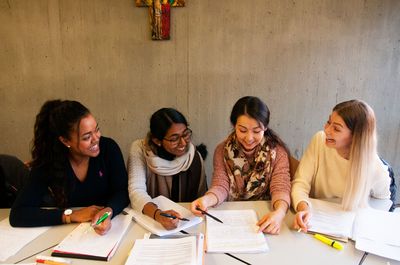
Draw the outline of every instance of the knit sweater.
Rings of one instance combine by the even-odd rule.
[[[296,209],[299,202],[306,201],[310,197],[320,199],[342,198],[346,184],[346,179],[350,166],[350,162],[342,157],[337,153],[336,149],[327,147],[325,143],[326,134],[322,131],[318,131],[313,137],[301,160],[296,172],[295,177],[292,183],[292,190],[291,194],[294,209]],[[390,196],[390,178],[387,169],[376,155],[376,159],[370,163],[374,163],[374,177],[370,192],[371,196],[380,199],[388,199]]]
[[[290,182],[289,163],[287,154],[283,147],[277,145],[276,150],[276,158],[272,164],[272,169],[270,185],[271,205],[274,205],[275,201],[281,200],[285,201],[290,206],[290,190],[291,186]],[[230,179],[227,172],[224,159],[224,149],[226,144],[226,140],[217,146],[214,153],[213,164],[214,171],[211,188],[206,192],[214,194],[218,200],[217,206],[228,198],[230,187]],[[251,154],[255,155],[255,153]]]

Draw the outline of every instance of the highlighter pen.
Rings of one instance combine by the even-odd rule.
[[[67,265],[70,263],[64,263],[51,260],[36,259],[36,263],[44,264],[53,265]]]
[[[343,248],[342,244],[336,241],[326,237],[320,234],[314,234],[314,237],[324,243],[331,246],[332,247],[338,250],[342,250]]]
[[[90,225],[86,230],[84,233],[86,234],[90,229],[91,228],[92,228],[102,223],[103,222],[110,216],[111,212],[109,211],[107,212],[106,212],[99,218],[95,224],[90,224]]]
[[[36,263],[48,264],[57,265],[67,265],[71,264],[71,260],[63,258],[38,255],[36,258]]]
[[[107,212],[105,212],[97,221],[94,226],[96,226],[100,224],[104,221],[110,216],[111,212],[109,211]]]
[[[180,218],[176,216],[166,213],[161,212],[160,215],[168,218],[174,219],[178,219],[184,221],[190,221],[189,219],[185,218]]]

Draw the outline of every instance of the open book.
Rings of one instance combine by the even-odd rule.
[[[178,227],[172,230],[166,230],[160,223],[156,221],[152,218],[145,215],[138,211],[133,211],[133,215],[132,219],[140,225],[152,233],[159,236],[163,236],[173,234],[190,227],[201,223],[203,219],[192,214],[189,210],[161,195],[153,199],[153,202],[157,205],[159,209],[163,210],[167,210],[172,209],[180,213],[182,217],[191,220],[189,221],[180,221]]]
[[[400,260],[400,213],[395,213],[369,208],[361,209],[355,212],[341,210],[340,204],[333,203],[320,200],[310,199],[312,206],[311,210],[312,214],[309,224],[309,231],[323,234],[338,239],[351,239],[356,242],[355,246],[357,249],[396,260]]]
[[[131,223],[131,217],[126,212],[128,209],[112,219],[112,228],[104,235],[98,235],[93,228],[90,228],[90,223],[82,223],[77,227],[68,235],[64,239],[63,241],[54,248],[51,255],[56,256],[67,257],[108,261],[115,253],[123,236]]]
[[[171,265],[175,264],[188,265],[203,265],[204,239],[204,235],[200,233],[196,235],[168,236],[163,238],[147,239],[137,239],[125,264],[126,265]]]
[[[206,232],[207,252],[212,252],[223,253],[227,252],[234,253],[255,253],[266,252],[269,248],[263,233],[258,231],[259,227],[255,224],[258,222],[256,212],[253,210],[210,210],[207,212],[219,219],[224,223],[220,223],[211,218],[205,217],[207,218],[206,227]]]

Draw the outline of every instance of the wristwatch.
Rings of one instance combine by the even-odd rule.
[[[71,219],[72,209],[65,209],[64,211],[65,221],[68,225],[69,224],[71,223]]]

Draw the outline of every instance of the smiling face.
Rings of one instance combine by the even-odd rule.
[[[71,131],[69,139],[61,138],[59,139],[67,146],[69,146],[70,152],[71,155],[77,157],[96,157],[100,152],[99,142],[101,134],[97,123],[94,117],[90,114],[81,119],[79,124]]]
[[[168,130],[165,136],[161,142],[162,145],[166,151],[178,157],[183,155],[187,152],[189,148],[189,144],[191,141],[191,136],[192,132],[191,131],[185,124],[181,123],[173,123],[169,129]]]
[[[352,134],[350,129],[346,125],[342,118],[334,110],[330,116],[327,122],[324,127],[324,131],[326,135],[326,139],[325,143],[328,147],[335,148],[340,155],[348,160],[349,156],[352,142]]]
[[[244,149],[246,151],[250,151],[254,149],[258,144],[260,144],[264,136],[264,132],[266,129],[262,124],[255,119],[247,115],[242,115],[238,117],[235,127],[235,133],[238,141]]]

